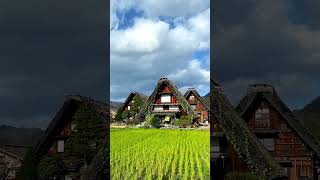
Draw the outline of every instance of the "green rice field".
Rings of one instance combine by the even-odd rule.
[[[111,139],[110,151],[111,179],[193,179],[210,179],[210,141],[209,130],[196,130],[152,129],[135,129],[131,128],[118,129],[112,128],[110,133]]]

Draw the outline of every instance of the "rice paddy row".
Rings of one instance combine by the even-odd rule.
[[[111,178],[114,179],[210,179],[210,142],[209,131],[193,130],[139,129],[111,129],[111,143],[110,152]]]

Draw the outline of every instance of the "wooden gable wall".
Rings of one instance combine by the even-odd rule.
[[[263,134],[255,133],[259,138],[270,137],[270,133],[268,136],[268,131],[269,132],[275,133],[274,137],[274,151],[270,151],[271,155],[286,168],[288,175],[289,179],[296,179],[301,176],[313,177],[313,165],[312,152],[304,146],[305,145],[299,137],[297,133],[289,125],[286,121],[277,110],[270,105],[270,103],[263,99],[259,99],[253,106],[253,108],[246,113],[243,117],[247,123],[250,130],[254,132],[257,132],[265,129],[267,133]],[[264,125],[258,124],[256,120],[255,113],[258,109],[262,109],[265,108],[269,109],[269,125]]]

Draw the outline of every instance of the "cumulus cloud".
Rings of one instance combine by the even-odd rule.
[[[210,10],[208,6],[195,10],[189,11],[177,5],[183,2],[150,1],[147,3],[161,3],[153,8],[162,6],[179,8],[177,16],[172,14],[157,14],[155,10],[153,14],[148,13],[148,4],[143,3],[137,6],[129,3],[121,6],[120,10],[135,8],[142,9],[144,13],[143,16],[133,17],[133,25],[126,28],[113,28],[110,32],[111,39],[110,43],[111,47],[111,53],[110,57],[111,61],[111,99],[116,101],[123,99],[127,96],[130,91],[139,91],[146,94],[150,94],[159,78],[163,76],[167,76],[175,82],[180,87],[192,86],[201,88],[201,93],[208,93],[209,88],[209,68],[207,58],[204,60],[192,57],[198,51],[208,50],[210,45]],[[171,20],[167,21],[160,18],[160,15],[173,16]],[[188,80],[178,77],[190,73],[186,78],[193,81],[191,85]],[[209,56],[209,50],[205,57]]]
[[[169,30],[169,25],[161,21],[154,21],[146,19],[136,19],[134,26],[124,30],[111,31],[110,44],[111,52],[119,54],[125,53],[123,54],[130,53],[151,53],[159,49],[161,45],[165,39]]]

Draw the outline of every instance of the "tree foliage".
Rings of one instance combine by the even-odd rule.
[[[55,154],[55,155],[48,157],[45,158],[41,160],[38,166],[37,172],[39,180],[51,180],[61,177],[63,174],[64,167],[64,163],[60,155],[59,154]]]
[[[180,119],[176,119],[174,123],[174,125],[176,125],[180,127],[185,128],[189,126],[192,126],[193,124],[193,117],[191,116],[185,115],[187,116],[181,116],[181,117]]]
[[[131,111],[136,114],[137,113],[139,112],[142,107],[143,103],[143,102],[140,96],[139,95],[135,95],[133,98],[133,102],[131,106]]]
[[[121,118],[123,119],[126,119],[128,117],[129,113],[129,112],[125,110],[125,112],[124,110],[121,114]]]
[[[66,154],[76,155],[80,157],[84,157],[87,164],[90,164],[92,159],[97,152],[98,149],[102,147],[104,137],[106,136],[106,131],[104,125],[104,121],[103,117],[89,107],[83,105],[76,113],[73,118],[73,123],[75,123],[75,132],[73,132],[66,142]]]
[[[105,128],[104,118],[99,112],[86,105],[81,105],[77,112],[73,116],[72,122],[75,126],[74,130],[66,141],[65,144],[65,150],[63,154],[64,158],[71,156],[80,158],[84,160],[85,164],[90,164],[93,158],[97,153],[99,149],[103,146],[103,140],[106,136],[107,132]],[[65,170],[64,163],[63,159],[60,154],[55,154],[48,157],[42,158],[39,163],[37,167],[37,174],[39,179],[50,179],[59,178],[63,174]],[[79,176],[79,172],[78,174],[74,174],[75,176]]]
[[[120,122],[123,120],[122,117],[122,112],[121,108],[118,108],[115,118],[115,121]]]
[[[160,122],[159,118],[155,117],[154,114],[152,114],[148,113],[146,116],[146,120],[147,124],[151,126],[156,128],[160,127]]]

